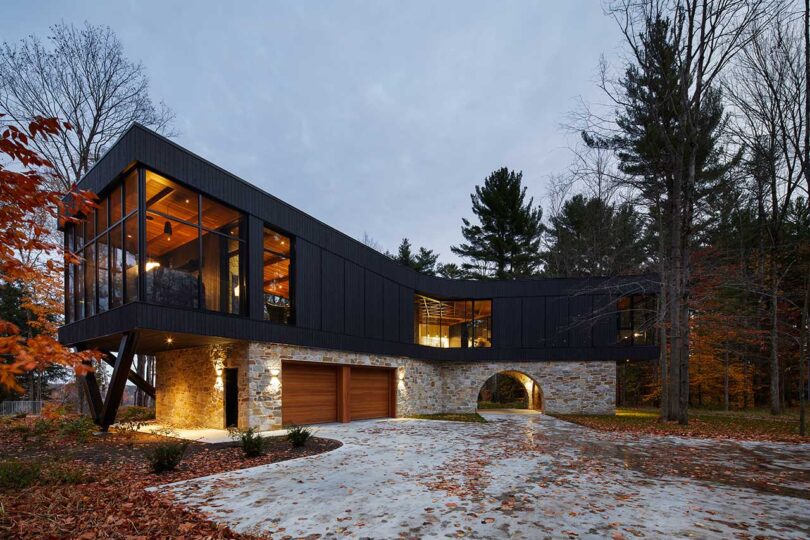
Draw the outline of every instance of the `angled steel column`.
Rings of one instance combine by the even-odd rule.
[[[128,380],[134,384],[145,393],[154,399],[155,399],[155,388],[134,371],[130,369],[127,374]],[[115,367],[115,360],[110,356],[105,354],[104,359],[110,366]]]
[[[100,425],[103,412],[103,403],[98,383],[95,377],[95,372],[92,371],[78,377],[86,395],[91,416],[94,422]]]
[[[118,352],[106,397],[100,424],[102,431],[106,431],[115,421],[117,410],[122,398],[132,363],[138,339],[138,335],[137,330],[123,334],[119,346]]]

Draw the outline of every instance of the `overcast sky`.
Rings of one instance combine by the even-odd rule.
[[[454,260],[448,246],[461,242],[461,217],[471,215],[469,194],[492,170],[504,166],[523,171],[530,195],[542,199],[550,175],[564,171],[570,160],[570,135],[560,126],[580,100],[603,101],[596,87],[600,54],[613,57],[619,43],[618,31],[597,0],[498,2],[447,1],[411,2],[190,2],[73,2],[9,2],[0,21],[0,40],[14,41],[30,34],[46,36],[49,25],[59,21],[110,25],[122,40],[127,56],[144,64],[151,81],[152,98],[166,103],[176,112],[176,142],[355,238],[363,238],[364,232],[393,252],[403,235],[442,254],[442,261]]]

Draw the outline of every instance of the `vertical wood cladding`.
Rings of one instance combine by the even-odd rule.
[[[79,187],[100,193],[109,188],[122,171],[138,163],[248,214],[248,291],[249,317],[224,317],[216,313],[186,311],[148,305],[126,306],[60,328],[60,339],[69,344],[88,342],[135,328],[143,328],[233,339],[252,339],[350,350],[361,353],[398,354],[428,359],[462,361],[518,358],[557,359],[602,359],[637,358],[638,353],[655,359],[658,347],[630,347],[617,345],[615,298],[622,294],[657,293],[659,277],[652,275],[615,278],[521,280],[512,282],[449,280],[417,273],[137,124],[123,135],[81,180]],[[413,298],[415,292],[442,299],[488,299],[493,301],[492,327],[494,344],[490,350],[434,349],[414,345]],[[266,223],[294,238],[293,283],[295,326],[283,326],[263,320],[262,263],[262,225]]]
[[[322,250],[321,255],[322,266],[321,273],[322,282],[321,291],[322,296],[321,309],[322,329],[327,332],[344,333],[345,327],[344,323],[345,301],[345,282],[344,259],[327,251]]]
[[[377,274],[366,270],[365,273],[365,337],[377,339],[384,339],[384,325],[383,278]]]
[[[345,331],[348,335],[363,337],[365,334],[365,288],[364,271],[361,267],[354,263],[347,261],[345,264]]]
[[[296,304],[295,309],[297,325],[304,328],[319,329],[321,321],[321,250],[316,246],[303,240],[296,238],[295,245],[295,287],[294,296]]]

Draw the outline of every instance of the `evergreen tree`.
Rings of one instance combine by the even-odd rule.
[[[526,200],[526,188],[522,184],[522,172],[514,172],[504,167],[495,171],[485,179],[483,186],[476,186],[475,193],[471,194],[472,208],[480,223],[474,224],[464,217],[462,231],[466,243],[451,247],[452,252],[466,260],[461,267],[470,277],[478,279],[511,279],[527,277],[534,275],[541,261],[540,244],[543,231],[542,220],[542,208],[533,206],[533,199]]]
[[[551,224],[546,233],[548,249],[542,254],[546,273],[551,276],[606,276],[639,272],[647,261],[648,249],[642,219],[630,204],[626,203],[616,206],[596,197],[587,198],[580,193],[565,202],[560,214],[551,218]]]
[[[397,256],[392,256],[395,260],[423,274],[432,275],[436,274],[438,255],[431,250],[421,246],[416,254],[413,253],[411,244],[408,238],[403,238],[397,252]]]

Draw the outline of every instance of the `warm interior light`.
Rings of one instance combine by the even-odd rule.
[[[164,234],[166,234],[169,241],[171,240],[172,230],[172,224],[168,221],[166,221],[164,225]]]
[[[233,290],[233,294],[235,298],[239,298],[239,287],[240,286],[236,285]]]
[[[173,343],[173,338],[169,336],[169,337],[166,338],[166,342],[169,346],[170,345]]]
[[[160,267],[160,263],[157,261],[147,261],[145,267],[145,271],[150,271],[156,268]]]

